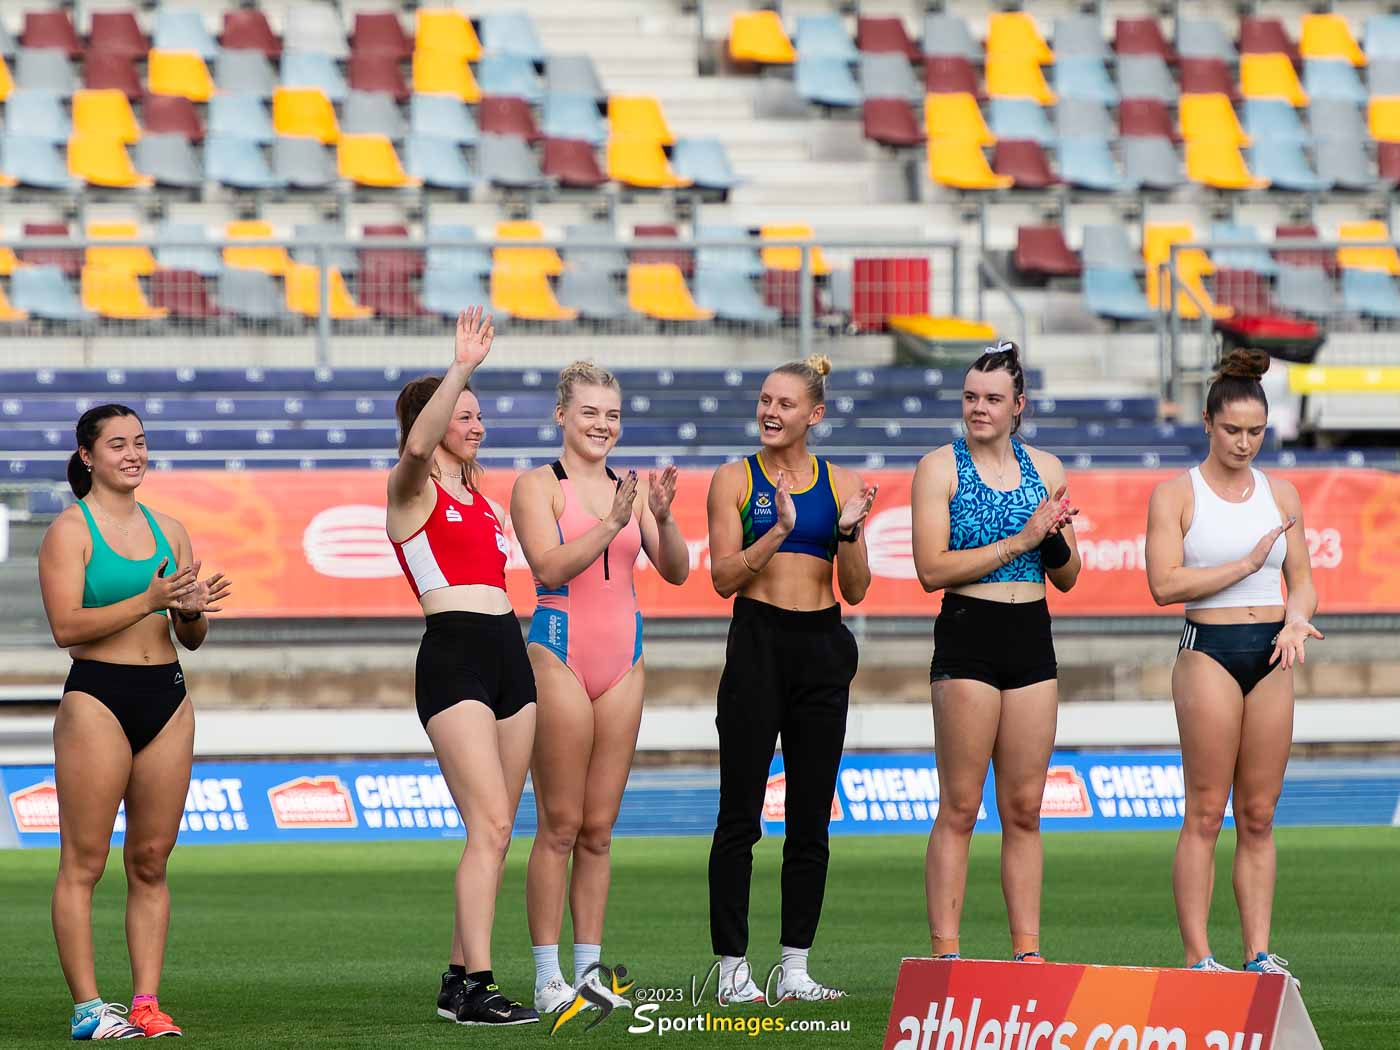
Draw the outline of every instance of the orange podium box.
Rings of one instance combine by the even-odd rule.
[[[905,958],[901,963],[883,1050],[1322,1050],[1296,985],[1283,975],[1205,972],[1182,969]]]

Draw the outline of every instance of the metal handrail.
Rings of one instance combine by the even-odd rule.
[[[983,253],[978,260],[979,275],[988,279],[1006,297],[1017,318],[1018,342],[1024,360],[1026,353],[1028,328],[1025,310],[1015,295],[1012,286]],[[977,321],[983,321],[981,296],[979,295]]]

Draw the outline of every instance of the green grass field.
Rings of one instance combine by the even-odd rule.
[[[493,1032],[436,1020],[433,1001],[448,949],[454,845],[445,842],[182,848],[171,861],[175,905],[162,1002],[202,1048],[361,1048],[517,1044],[548,1038],[548,1024]],[[1279,831],[1280,883],[1275,912],[1275,950],[1291,958],[1326,1050],[1362,1050],[1395,1045],[1400,1026],[1395,960],[1400,941],[1400,829],[1288,829]],[[880,1046],[900,957],[928,953],[922,878],[923,839],[905,836],[835,838],[823,924],[811,959],[814,975],[849,990],[850,998],[835,1004],[742,1008],[746,1014],[849,1021],[849,1033],[802,1033],[798,1046]],[[1180,965],[1168,876],[1173,836],[1167,833],[1048,834],[1043,931],[1050,959],[1126,964]],[[706,917],[705,839],[618,839],[604,962],[624,963],[640,986],[686,989],[711,966]],[[48,911],[55,852],[0,852],[0,972],[4,1003],[0,1047],[33,1047],[66,1042],[69,1002],[52,945]],[[980,834],[975,839],[962,946],[967,956],[1005,958],[1008,946],[998,880],[998,838]],[[527,839],[513,849],[495,935],[496,973],[506,992],[527,999],[534,980],[522,898]],[[128,999],[131,988],[122,935],[123,875],[115,854],[95,905],[100,987],[108,999]],[[751,960],[764,973],[776,960],[779,841],[762,842],[756,858]],[[1213,927],[1213,947],[1229,965],[1241,955],[1230,887],[1228,833],[1222,845]],[[600,1044],[657,1037],[627,1036],[628,1016],[620,1011],[590,1033],[571,1021],[555,1039]],[[736,1035],[670,1033],[667,1045],[732,1043]],[[662,1015],[695,1013],[688,1003],[662,1007]],[[749,1044],[798,1038],[790,1034],[757,1036]]]

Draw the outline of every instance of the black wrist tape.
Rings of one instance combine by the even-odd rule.
[[[1058,569],[1070,561],[1071,551],[1067,541],[1061,532],[1056,532],[1047,536],[1039,547],[1043,566],[1048,569]]]

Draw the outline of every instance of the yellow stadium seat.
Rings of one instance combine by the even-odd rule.
[[[156,270],[157,263],[149,248],[140,245],[107,247],[94,245],[87,248],[85,254],[85,264],[89,267],[148,276]],[[89,240],[136,240],[139,236],[138,225],[134,222],[88,223],[86,231]]]
[[[419,48],[413,54],[413,90],[419,94],[445,94],[469,103],[478,103],[481,99],[482,93],[470,66],[464,57],[437,50],[426,50]]]
[[[482,56],[482,46],[471,23],[463,12],[450,8],[420,8],[416,13],[415,52],[432,51],[442,53],[464,61],[478,61]]]
[[[288,265],[285,276],[285,295],[287,310],[304,316],[317,318],[320,314],[321,291],[320,284],[320,270],[315,265],[292,262]],[[333,267],[328,270],[328,302],[331,318],[339,320],[355,320],[373,317],[373,308],[358,304],[349,293],[339,269]]]
[[[1307,106],[1308,99],[1289,56],[1282,54],[1245,54],[1240,56],[1240,70],[1241,92],[1244,97],[1254,99],[1283,99],[1296,107]]]
[[[990,344],[996,339],[996,329],[991,325],[958,317],[919,314],[915,315],[891,315],[888,319],[888,327],[927,340],[945,342],[964,342]]]
[[[25,320],[28,316],[27,312],[14,308],[8,299],[3,288],[0,288],[0,322],[13,322]]]
[[[118,89],[101,90],[80,90],[75,92],[72,99],[72,122],[74,132],[114,137],[127,144],[138,142],[142,135],[129,102],[124,92]]]
[[[223,250],[224,265],[234,268],[259,270],[272,275],[280,275],[286,273],[292,264],[284,246],[250,244],[226,246]],[[225,238],[229,240],[248,241],[270,240],[275,234],[270,223],[259,220],[245,220],[226,223]]]
[[[997,175],[993,172],[980,145],[971,140],[948,137],[930,140],[928,148],[930,178],[936,183],[958,189],[992,190],[1009,188],[1014,182],[1013,177]]]
[[[1054,105],[1058,99],[1047,83],[1039,64],[1028,56],[1017,54],[988,54],[986,62],[986,93],[993,98],[1024,98],[1033,100],[1044,106]]]
[[[1368,112],[1368,123],[1371,137],[1380,142],[1393,142],[1400,141],[1400,97],[1392,96],[1380,96],[1370,98]]]
[[[1239,147],[1222,141],[1196,140],[1187,142],[1185,150],[1187,175],[1191,181],[1215,188],[1237,190],[1266,188],[1270,180],[1251,174]]]
[[[1143,255],[1147,273],[1146,285],[1147,301],[1154,308],[1162,309],[1169,280],[1166,267],[1171,258],[1171,247],[1176,244],[1195,240],[1195,232],[1189,224],[1158,224],[1147,224],[1143,238]],[[1184,290],[1178,292],[1177,308],[1182,317],[1195,318],[1200,316],[1200,310],[1185,289],[1189,289],[1201,303],[1205,304],[1213,317],[1227,317],[1233,315],[1233,309],[1214,303],[1201,278],[1215,272],[1214,264],[1203,249],[1182,249],[1176,253],[1177,280]]]
[[[735,12],[731,19],[729,38],[729,55],[734,61],[768,64],[790,64],[796,61],[796,52],[791,41],[785,31],[779,13],[769,10],[748,12]]]
[[[340,138],[338,146],[338,174],[362,186],[379,187],[410,187],[422,185],[422,179],[406,174],[390,139],[383,135],[369,134],[346,134]]]
[[[7,64],[3,56],[0,56],[0,101],[6,101],[14,89],[13,79]]]
[[[197,52],[152,50],[148,54],[148,84],[151,94],[183,97],[195,102],[208,102],[214,93],[214,84],[204,60]]]
[[[273,126],[280,136],[311,138],[326,144],[338,142],[340,133],[334,109],[328,97],[317,88],[292,88],[278,87],[273,94]]]
[[[1302,15],[1299,48],[1301,58],[1344,60],[1355,66],[1366,65],[1366,58],[1354,37],[1344,16],[1334,13],[1314,13]]]
[[[608,99],[608,116],[611,136],[618,138],[633,138],[646,140],[672,146],[675,140],[668,126],[658,100],[650,96],[614,96]]]
[[[18,185],[18,180],[0,171],[0,188],[11,188]]]
[[[530,320],[562,321],[575,319],[579,314],[576,310],[562,306],[556,299],[547,274],[536,269],[507,266],[495,266],[491,274],[491,299],[493,308],[515,318]]]
[[[1041,65],[1054,63],[1054,54],[1042,36],[1033,18],[1028,13],[1020,11],[992,12],[989,17],[986,44],[986,53],[989,58],[994,55],[1008,55],[1030,59]]]
[[[607,169],[609,178],[625,185],[646,188],[663,188],[692,186],[692,180],[673,173],[662,145],[650,140],[628,137],[614,137],[609,139],[607,146]]]
[[[150,187],[155,180],[136,171],[125,146],[119,139],[103,135],[74,133],[68,141],[67,161],[69,173],[91,185],[118,188]]]
[[[764,269],[791,271],[799,271],[801,267],[802,248],[795,246],[762,247],[761,258]],[[789,224],[785,225],[764,225],[760,227],[760,240],[811,240],[814,235],[811,226],[804,224]],[[824,275],[831,272],[819,246],[813,245],[808,251],[813,274]]]
[[[82,304],[87,309],[109,318],[139,320],[164,318],[168,313],[168,309],[151,306],[145,297],[136,274],[86,265],[82,271],[81,292]]]
[[[493,269],[500,267],[521,271],[531,271],[553,276],[563,273],[563,262],[557,251],[549,247],[529,247],[513,248],[497,247],[493,252]],[[529,220],[499,222],[495,229],[495,238],[499,241],[539,241],[544,239],[543,227],[537,222]]]
[[[1181,96],[1179,104],[1180,127],[1183,139],[1190,141],[1222,141],[1235,146],[1249,145],[1251,140],[1244,132],[1229,98],[1223,94],[1187,94]]]
[[[1400,257],[1394,247],[1378,246],[1374,247],[1344,247],[1337,250],[1337,263],[1345,269],[1377,270],[1400,275]],[[1374,220],[1340,223],[1337,239],[1344,241],[1391,241],[1391,235],[1383,221]]]
[[[713,319],[713,311],[701,308],[694,301],[678,266],[672,263],[634,264],[628,267],[628,299],[630,308],[640,314],[667,321],[698,321]]]
[[[1365,394],[1380,393],[1400,394],[1400,366],[1338,366],[1292,365],[1288,368],[1289,390],[1295,394],[1332,393]]]
[[[925,114],[926,132],[930,140],[947,137],[970,141],[979,146],[995,144],[996,138],[987,125],[975,98],[969,93],[953,94],[930,94],[925,96]]]
[[[0,276],[7,276],[12,274],[19,264],[13,249],[7,246],[0,246]]]

